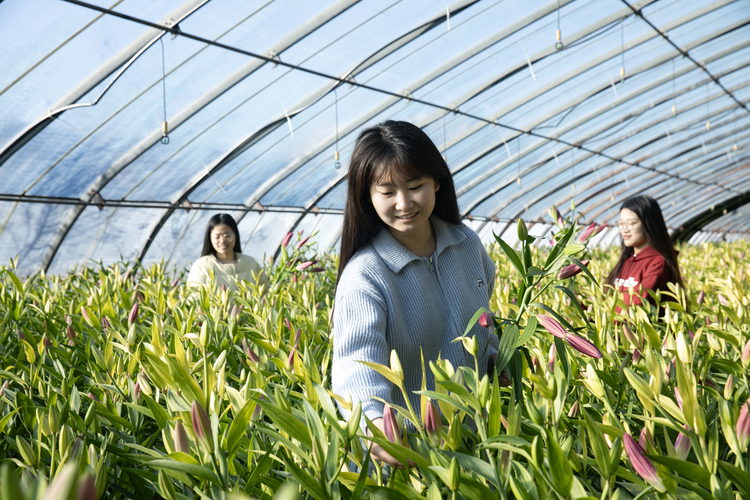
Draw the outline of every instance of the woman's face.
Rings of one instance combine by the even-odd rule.
[[[370,190],[371,201],[379,217],[388,227],[391,232],[395,236],[399,234],[409,237],[417,236],[423,231],[429,231],[429,218],[435,206],[435,193],[439,188],[439,184],[429,177],[409,180],[385,178],[371,185]]]
[[[227,224],[220,223],[213,228],[210,235],[213,248],[219,254],[227,254],[228,252],[232,252],[235,244],[235,233]]]
[[[625,247],[633,247],[638,251],[647,245],[647,239],[642,221],[638,217],[635,212],[627,208],[623,208],[620,213],[620,220],[618,224]]]

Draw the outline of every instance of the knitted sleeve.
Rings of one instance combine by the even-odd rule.
[[[385,377],[358,361],[367,361],[388,366],[390,355],[386,338],[387,315],[385,302],[365,287],[349,286],[337,293],[334,312],[332,391],[346,399],[349,394],[354,404],[361,402],[363,412],[370,420],[383,416],[383,404],[372,397],[377,397],[389,402],[392,384]]]
[[[669,279],[670,271],[664,259],[660,258],[661,259],[655,259],[644,271],[640,283],[637,288],[640,289],[640,296],[644,298],[649,298],[648,290],[652,290],[654,291],[666,288],[666,284]],[[635,296],[633,302],[634,304],[638,304],[641,302]]]

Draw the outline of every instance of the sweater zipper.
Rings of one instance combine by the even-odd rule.
[[[428,259],[430,263],[431,267],[431,271],[433,275],[434,273],[435,275],[436,271],[432,257],[429,257]]]

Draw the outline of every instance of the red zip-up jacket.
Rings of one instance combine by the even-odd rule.
[[[647,290],[667,290],[667,282],[673,282],[672,272],[663,256],[651,246],[647,246],[640,252],[629,257],[624,263],[615,282],[615,288],[622,293],[624,304],[642,304],[642,298],[646,298],[653,303]],[[630,289],[632,285],[635,294],[631,297]]]

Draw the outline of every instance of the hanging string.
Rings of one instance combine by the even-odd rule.
[[[339,160],[339,140],[338,127],[339,129],[338,120],[338,103],[337,92],[334,88],[335,104],[335,154],[334,169],[341,169],[341,164]]]
[[[520,134],[517,139],[517,166],[518,170],[517,183],[520,188],[521,185],[521,179],[520,148],[520,143],[522,134]]]
[[[564,47],[561,36],[561,32],[560,9],[560,1],[558,0],[557,3],[557,21],[556,42],[555,46],[556,50],[562,50]]]
[[[672,118],[677,118],[677,83],[675,80],[677,79],[676,74],[674,70],[674,59],[672,59]]]
[[[621,66],[620,73],[621,79],[620,83],[624,83],[625,73],[625,65],[624,50],[625,52],[624,45],[624,28],[625,20],[623,19],[621,26]]]
[[[446,128],[446,117],[447,113],[443,115],[443,154],[442,156],[444,161],[447,163],[447,149]]]
[[[711,117],[710,110],[710,90],[709,88],[710,82],[706,84],[707,96],[707,106],[706,127],[706,131],[710,131],[710,115]]]
[[[165,78],[166,80],[165,59],[165,53],[163,41],[163,37],[160,37],[161,50],[162,54],[162,69],[163,77],[162,75],[163,99],[163,117],[162,134],[161,143],[165,145],[169,144],[168,129],[167,115],[166,106],[166,85]]]
[[[738,148],[737,143],[737,126],[736,113],[737,109],[736,107],[733,111],[734,134],[734,140],[733,151],[737,151]]]

